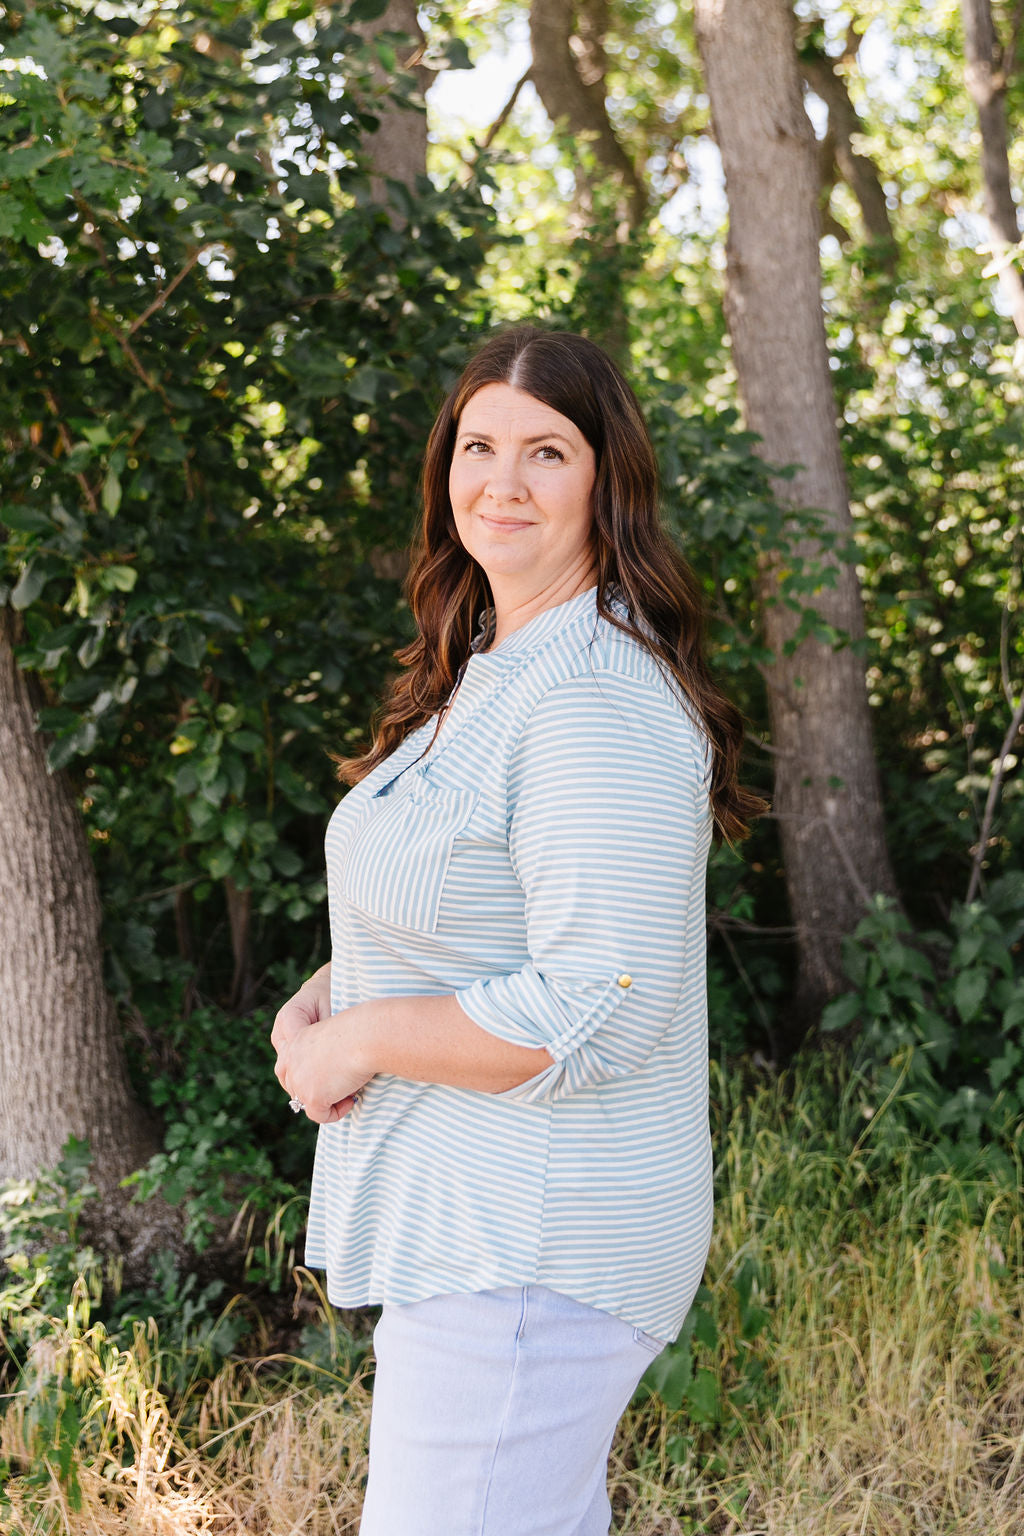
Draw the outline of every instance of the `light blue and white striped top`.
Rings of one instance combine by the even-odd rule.
[[[331,819],[326,839],[334,1012],[373,997],[453,993],[478,1026],[509,1042],[548,1049],[554,1064],[512,1090],[496,1095],[379,1075],[368,1083],[348,1118],[319,1130],[305,1262],[326,1269],[328,1297],[346,1307],[536,1282],[622,1318],[663,1340],[677,1336],[702,1274],[710,1238],[712,1179],[708,1115],[704,884],[711,832],[705,739],[650,653],[597,615],[594,588],[524,624],[493,650],[472,654],[439,736],[428,721],[345,797]]]

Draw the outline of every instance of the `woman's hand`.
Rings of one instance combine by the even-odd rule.
[[[272,1031],[271,1041],[277,1053],[275,1073],[290,1097],[301,1102],[308,1117],[318,1123],[332,1123],[344,1117],[354,1105],[354,1094],[365,1081],[365,1076],[349,1091],[326,1098],[323,1055],[329,1037],[326,1031],[315,1032],[324,1023],[336,1023],[343,1015],[331,1016],[331,979],[329,962],[307,980],[277,1014]]]
[[[285,1044],[289,1042],[302,1030],[329,1016],[331,1012],[331,965],[327,963],[305,982],[287,1003],[283,1005],[276,1016],[271,1037],[271,1041],[279,1055]]]
[[[373,1074],[359,1058],[350,1018],[357,1010],[346,1010],[299,1029],[279,1048],[276,1075],[289,1095],[302,1103],[307,1116],[318,1124],[335,1123],[351,1111],[357,1094]]]

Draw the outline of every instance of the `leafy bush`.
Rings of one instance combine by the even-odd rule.
[[[859,1025],[856,1066],[874,1086],[879,1103],[898,1093],[904,1111],[932,1133],[955,1140],[997,1142],[1020,1128],[1024,1115],[1024,959],[1024,872],[1012,871],[991,884],[986,900],[955,905],[948,930],[917,932],[893,903],[880,898],[844,945],[845,966],[854,988],[827,1006],[822,1019],[822,1030],[835,1032]]]
[[[185,1209],[185,1240],[202,1252],[218,1227],[246,1221],[247,1276],[278,1289],[295,1260],[295,1247],[305,1222],[305,1200],[296,1193],[307,1184],[314,1134],[308,1121],[287,1112],[285,1097],[274,1074],[275,1053],[269,1039],[276,1005],[237,1015],[206,1002],[185,1013],[176,989],[161,1011],[152,1005],[145,1022],[147,1044],[136,1063],[139,1090],[164,1121],[163,1149],[130,1178],[141,1200],[156,1195]],[[281,1000],[297,988],[302,978],[296,965],[271,966],[271,976]]]
[[[193,1380],[216,1371],[252,1327],[233,1300],[225,1303],[226,1283],[217,1279],[201,1282],[195,1273],[182,1274],[171,1254],[158,1255],[153,1263],[151,1284],[143,1291],[122,1291],[117,1260],[102,1257],[79,1238],[84,1208],[97,1194],[89,1179],[89,1147],[72,1138],[57,1169],[36,1179],[5,1185],[0,1192],[0,1388],[22,1404],[19,1432],[31,1464],[28,1479],[43,1488],[55,1472],[74,1510],[82,1497],[75,1460],[101,1437],[109,1384],[130,1360],[159,1340],[159,1373],[165,1392],[184,1393]]]

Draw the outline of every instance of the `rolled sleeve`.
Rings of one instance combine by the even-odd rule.
[[[555,1064],[503,1096],[531,1101],[558,1098],[635,1072],[643,1067],[671,1022],[684,981],[685,924],[697,867],[697,848],[708,812],[700,742],[694,726],[666,692],[643,680],[599,671],[555,685],[535,706],[513,750],[508,771],[508,828],[510,857],[524,891],[529,964],[511,974],[481,979],[456,994],[463,1011],[482,1028],[508,1042],[549,1051]]]

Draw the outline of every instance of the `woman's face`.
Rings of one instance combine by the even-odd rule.
[[[494,584],[516,598],[531,597],[585,573],[592,562],[592,492],[596,469],[595,452],[573,422],[527,393],[506,384],[496,383],[481,387],[467,402],[459,419],[449,479],[450,497],[459,539]]]

